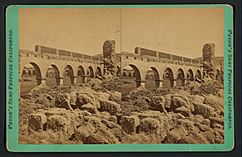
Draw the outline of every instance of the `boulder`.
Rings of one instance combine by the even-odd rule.
[[[165,98],[162,96],[153,96],[152,99],[152,103],[150,103],[150,108],[153,110],[155,110],[167,113],[167,112],[165,108]]]
[[[35,131],[39,131],[43,130],[43,127],[47,120],[45,114],[41,113],[37,113],[35,114],[31,114],[29,119],[28,120],[28,126]]]
[[[164,104],[165,108],[170,109],[171,104],[172,100],[171,95],[169,94],[165,95],[164,96],[165,101]]]
[[[204,104],[206,104],[214,108],[216,113],[220,114],[220,113],[224,111],[224,102],[223,98],[218,97],[213,95],[209,95],[205,97]]]
[[[192,103],[203,103],[205,99],[203,96],[199,95],[192,95],[188,96],[189,101]]]
[[[106,111],[110,113],[112,115],[116,115],[116,114],[121,112],[121,108],[119,104],[115,102],[107,100],[100,100],[100,106],[99,111]]]
[[[224,98],[224,90],[222,89],[220,89],[217,93],[216,95],[219,97]]]
[[[154,134],[159,134],[161,130],[161,125],[159,121],[159,120],[152,118],[145,118],[141,120],[140,123],[140,132],[143,132],[147,134],[151,134],[156,133]],[[164,125],[163,123],[162,125]]]
[[[179,114],[186,116],[190,116],[190,112],[191,113],[189,109],[184,106],[182,106],[175,109],[176,114],[177,113],[181,113]]]
[[[71,99],[70,94],[66,93],[62,94],[64,93],[59,93],[56,97],[55,102],[55,106],[60,108],[64,108],[68,110],[69,108],[69,110],[73,110],[71,106],[70,101]]]
[[[62,131],[60,132],[67,133],[67,129],[68,129],[67,123],[68,123],[66,118],[64,116],[56,115],[51,115],[53,116],[49,116],[47,119],[47,120],[46,130],[51,130],[55,132]]]
[[[94,104],[87,103],[87,104],[81,106],[81,109],[84,110],[85,110],[93,114],[99,113],[98,112],[98,111],[96,107],[97,106],[92,105]]]
[[[108,99],[111,101],[113,101],[120,104],[122,103],[121,96],[121,92],[115,91],[111,91],[110,96]]]
[[[197,114],[199,114],[203,116],[205,118],[209,118],[209,117],[214,115],[214,108],[208,105],[204,104],[194,103],[194,107],[195,111],[192,113]]]
[[[136,132],[136,128],[140,125],[140,119],[136,116],[124,116],[121,121],[121,126],[124,131],[129,134],[131,133],[135,133]]]

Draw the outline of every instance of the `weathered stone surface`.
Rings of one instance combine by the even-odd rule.
[[[215,109],[215,113],[216,111],[219,115],[222,111],[223,112],[224,105],[224,101],[223,98],[220,98],[213,95],[209,95],[205,97],[204,104],[205,104],[209,105]]]
[[[123,130],[127,133],[129,134],[131,133],[135,133],[136,131],[137,126],[141,125],[140,124],[140,119],[136,116],[124,116],[121,121],[121,125]]]
[[[28,122],[28,126],[35,131],[39,131],[43,130],[43,127],[46,122],[47,119],[46,118],[45,114],[41,113],[37,113],[35,114],[31,114],[29,119]]]
[[[70,102],[71,99],[70,94],[66,93],[62,94],[63,93],[59,93],[56,97],[55,102],[56,107],[68,109],[66,110],[72,110],[72,108]]]
[[[164,97],[162,96],[153,96],[152,99],[152,103],[150,103],[150,108],[153,110],[155,110],[167,113],[166,109],[165,108],[165,101],[166,101]]]
[[[180,107],[179,107],[175,109],[175,112],[179,113],[185,116],[190,116],[190,110],[184,106]]]
[[[87,110],[89,112],[93,114],[96,114],[98,111],[96,107],[97,106],[92,105],[94,104],[86,103],[88,104],[82,105],[81,109],[83,110]]]
[[[67,133],[67,129],[68,129],[67,123],[68,123],[66,118],[62,116],[58,115],[51,115],[53,116],[49,116],[47,119],[46,131],[47,130],[52,130],[56,132],[58,131],[62,131],[63,133]]]
[[[217,92],[217,96],[222,97],[220,98],[224,98],[224,91],[225,90],[221,89]]]
[[[111,101],[117,102],[117,103],[121,104],[122,100],[121,99],[121,92],[115,91],[111,91],[110,96],[108,99]]]
[[[110,113],[111,115],[115,115],[120,112],[121,112],[121,108],[120,105],[115,102],[107,100],[100,100],[100,107],[99,111],[106,111]]]
[[[195,103],[203,103],[205,99],[203,96],[197,95],[190,95],[189,97],[188,95],[188,100],[189,98],[190,102]]]
[[[169,94],[165,95],[164,94],[165,101],[164,106],[165,104],[165,108],[170,109],[171,104],[172,100],[171,95]]]
[[[203,116],[205,118],[210,118],[208,117],[213,116],[214,112],[214,110],[211,106],[204,104],[194,103],[194,107],[195,109],[194,114],[199,114]]]
[[[153,134],[151,133],[159,134],[161,130],[161,125],[159,121],[159,120],[152,118],[145,118],[141,120],[140,123],[140,132],[143,132],[147,134]],[[164,125],[163,123],[162,126]]]

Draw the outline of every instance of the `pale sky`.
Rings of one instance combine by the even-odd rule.
[[[33,8],[29,9],[19,9],[19,48],[33,50],[36,44],[92,55],[98,54],[102,53],[102,45],[105,40],[116,40],[116,52],[125,51],[134,52],[135,47],[142,47],[155,50],[184,56],[194,58],[202,55],[202,48],[205,43],[210,42],[215,43],[215,56],[223,56],[223,40],[224,18],[223,8],[141,8],[74,8]]]

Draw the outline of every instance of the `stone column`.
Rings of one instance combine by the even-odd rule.
[[[44,77],[41,81],[42,86],[43,85],[46,85],[46,79]]]
[[[175,78],[173,81],[173,86],[176,87],[177,87],[177,80]]]
[[[160,86],[162,89],[163,85],[163,80],[160,80],[159,88]]]
[[[72,83],[76,84],[77,82],[77,77],[75,76],[74,75],[73,80],[74,82]]]
[[[136,80],[136,87],[139,88],[140,87],[145,88],[145,80]]]
[[[60,77],[60,85],[63,85],[63,77]]]
[[[145,88],[145,81],[141,81],[140,87]]]

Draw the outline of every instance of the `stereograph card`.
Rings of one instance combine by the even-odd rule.
[[[7,147],[9,151],[18,152],[132,152],[141,151],[145,152],[188,151],[231,151],[234,146],[234,92],[233,9],[230,5],[215,4],[211,5],[13,5],[8,7],[6,11],[6,40],[7,44],[6,61],[6,82],[7,102],[6,106]]]

